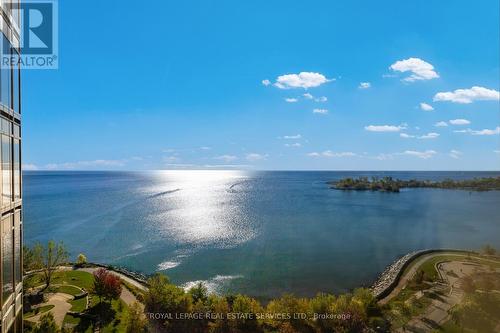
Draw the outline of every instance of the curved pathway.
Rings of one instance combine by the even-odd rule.
[[[54,307],[48,311],[43,313],[40,313],[32,317],[25,319],[32,322],[38,322],[41,316],[45,314],[50,312],[53,314],[56,324],[60,327],[62,327],[63,321],[65,316],[72,306],[69,301],[73,299],[73,296],[63,293],[50,294],[48,302],[44,303],[44,305],[54,305]]]
[[[385,304],[398,295],[401,291],[407,284],[415,275],[418,270],[423,263],[433,258],[441,256],[445,256],[468,257],[464,254],[459,254],[451,252],[434,252],[436,253],[431,253],[420,256],[413,262],[410,264],[410,268],[401,276],[396,287],[392,290],[390,294],[383,298],[379,300],[379,304]],[[495,263],[499,263],[499,261],[489,259],[476,256],[468,256],[472,258]]]

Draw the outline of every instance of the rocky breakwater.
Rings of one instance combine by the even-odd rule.
[[[396,286],[399,279],[403,271],[407,266],[410,261],[424,252],[425,251],[418,251],[416,252],[412,252],[400,258],[386,268],[383,272],[378,280],[372,285],[371,290],[373,294],[376,298],[383,298],[387,294]]]

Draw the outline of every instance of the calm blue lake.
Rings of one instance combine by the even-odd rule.
[[[124,266],[145,273],[163,271],[176,283],[188,286],[203,280],[212,291],[223,293],[241,292],[264,299],[287,292],[310,296],[320,292],[340,292],[371,284],[385,267],[398,257],[411,251],[429,248],[455,248],[476,249],[488,243],[500,249],[500,191],[477,192],[431,189],[411,189],[397,193],[331,191],[325,182],[347,176],[391,176],[404,179],[460,179],[496,175],[500,173],[470,172],[258,172],[236,171],[160,171],[156,172],[26,172],[24,176],[24,226],[26,243],[45,242],[50,239],[65,241],[74,259],[81,251],[92,261]]]

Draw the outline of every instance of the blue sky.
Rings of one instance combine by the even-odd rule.
[[[60,1],[59,6],[59,70],[25,70],[23,75],[23,160],[25,169],[99,170],[116,169],[237,168],[295,170],[500,170],[499,37],[499,4],[497,0],[467,1],[452,0],[430,1],[345,1],[94,1],[91,6],[85,1]]]

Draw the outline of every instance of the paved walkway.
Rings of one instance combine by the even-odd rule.
[[[383,305],[389,302],[393,298],[397,296],[406,286],[409,281],[413,278],[420,267],[423,263],[435,257],[444,256],[448,256],[465,257],[465,255],[461,254],[442,252],[436,252],[423,255],[417,258],[417,260],[410,264],[410,268],[405,274],[401,276],[397,285],[391,292],[390,294],[383,298],[379,300],[379,304]],[[498,261],[488,259],[480,257],[474,256],[470,256],[471,258],[478,259],[495,263],[498,263]]]
[[[38,314],[32,317],[25,319],[32,322],[38,322],[41,316],[46,313],[51,312],[54,316],[55,321],[61,328],[65,316],[72,306],[69,301],[73,299],[73,296],[63,293],[49,294],[48,302],[47,302],[42,305],[55,305],[52,309],[46,312]]]
[[[435,294],[438,296],[432,302],[423,314],[410,320],[404,327],[398,330],[398,332],[430,332],[434,330],[444,323],[449,319],[449,310],[463,299],[464,295],[460,287],[460,282],[463,277],[472,275],[477,270],[485,270],[483,266],[457,261],[445,262],[438,264],[436,268],[441,277],[450,288],[449,292],[445,294]],[[446,274],[453,271],[452,275]],[[446,287],[440,290],[446,290]]]

